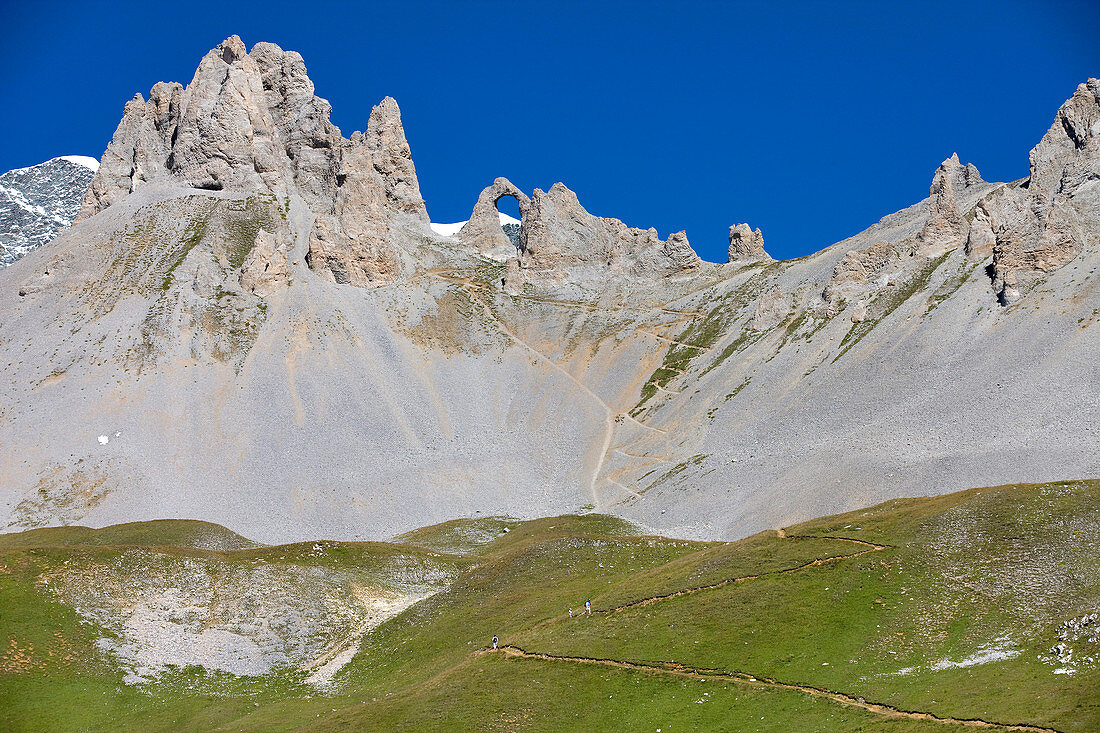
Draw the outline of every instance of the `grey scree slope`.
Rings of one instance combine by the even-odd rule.
[[[953,156],[935,172],[930,197],[829,248],[796,261],[772,262],[758,229],[730,227],[730,263],[703,263],[680,232],[667,238],[589,214],[563,184],[526,194],[500,178],[482,193],[464,230],[446,238],[431,231],[395,101],[386,98],[371,114],[366,131],[346,138],[329,122],[329,104],[315,96],[300,55],[261,42],[250,51],[234,36],[206,55],[189,86],[162,83],[128,103],[72,229],[0,272],[0,457],[0,528],[174,518],[209,519],[260,541],[379,538],[451,517],[499,514],[529,517],[589,508],[614,513],[670,535],[729,538],[898,496],[939,493],[979,485],[1098,475],[1100,175],[1100,82],[1081,84],[1031,155],[1031,175],[1013,184],[988,183]],[[523,220],[518,247],[500,232],[494,204],[500,195],[517,196]]]

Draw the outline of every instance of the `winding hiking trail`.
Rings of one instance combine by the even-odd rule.
[[[856,543],[870,548],[853,553],[817,558],[794,567],[727,579],[716,583],[688,588],[673,592],[641,599],[608,609],[594,610],[593,614],[612,614],[674,598],[690,595],[756,579],[766,576],[781,575],[798,572],[810,567],[857,557],[889,548],[891,545],[882,545],[858,539],[821,535],[780,535],[776,535],[786,539],[824,539]]]
[[[870,702],[860,698],[812,686],[781,682],[771,678],[755,676],[744,672],[695,668],[672,663],[644,664],[618,660],[556,655],[526,651],[513,645],[506,645],[497,650],[484,650],[484,653],[502,653],[509,657],[536,659],[552,662],[596,665],[701,680],[733,681],[752,687],[779,689],[801,692],[816,697],[827,699],[845,706],[859,708],[884,717],[917,720],[969,727],[1041,733],[1061,733],[1055,729],[1028,725],[1005,724],[981,719],[964,719],[938,716],[928,713],[902,710],[888,705]]]
[[[624,660],[560,655],[528,651],[514,645],[506,644],[497,649],[482,649],[474,654],[501,653],[508,657],[534,659],[557,663],[594,665],[702,680],[732,681],[752,687],[779,689],[799,692],[849,707],[859,708],[886,718],[907,719],[967,727],[1038,733],[1062,733],[1056,729],[1025,724],[1010,724],[976,718],[955,718],[924,712],[903,710],[886,704],[870,702],[863,698],[814,686],[782,681],[745,672],[692,667],[672,662],[639,663]],[[788,535],[782,528],[776,531],[777,538],[789,540],[822,539],[853,543],[866,548],[852,553],[817,558],[790,568],[731,578],[718,582],[640,599],[607,609],[592,609],[592,615],[611,614],[764,577],[795,573],[809,568],[885,550],[893,546],[859,539],[829,535]],[[565,621],[566,616],[557,616],[530,627],[529,631]]]
[[[902,710],[886,704],[870,702],[863,698],[808,685],[780,681],[744,672],[690,667],[671,662],[654,662],[646,664],[621,660],[557,655],[527,651],[515,645],[503,645],[498,649],[482,649],[473,654],[501,653],[510,658],[525,658],[557,663],[597,665],[693,679],[732,681],[752,687],[778,689],[799,692],[849,707],[859,708],[885,718],[906,719],[966,727],[1039,733],[1060,733],[1056,729],[1024,724],[1009,724],[975,718],[967,719],[938,716],[932,713]],[[603,466],[612,447],[615,419],[626,419],[645,429],[663,433],[668,431],[640,422],[630,414],[617,412],[585,384],[553,359],[532,346],[510,329],[478,295],[486,287],[471,277],[456,276],[455,271],[437,270],[423,274],[458,286],[494,320],[505,336],[562,375],[596,403],[605,414],[604,437],[597,463],[591,473],[589,491],[597,511],[601,508],[597,486]],[[892,546],[853,538],[824,535],[789,535],[782,529],[777,529],[776,538],[787,540],[822,539],[851,543],[862,547],[858,551],[814,559],[789,568],[731,578],[714,583],[643,598],[607,609],[593,609],[590,615],[609,615],[689,595],[718,589],[768,576],[796,573],[812,567],[854,558],[887,549]],[[636,323],[634,330],[666,343],[704,353],[713,349],[666,336],[656,331],[705,315],[694,311],[677,310],[665,307],[654,309],[672,316],[672,321],[651,326]],[[527,297],[527,299],[550,305],[591,311],[603,308],[597,304]],[[529,628],[528,632],[566,620],[566,615],[548,619]],[[638,493],[608,478],[609,482],[637,497]],[[654,384],[658,390],[672,394],[680,393]]]
[[[471,301],[480,305],[486,316],[495,322],[500,330],[506,337],[563,376],[597,404],[604,413],[604,425],[603,438],[596,464],[591,472],[588,489],[592,505],[596,511],[602,511],[604,507],[597,489],[615,434],[615,420],[620,419],[627,420],[643,429],[664,434],[666,430],[645,424],[627,413],[617,411],[583,382],[552,358],[538,350],[517,334],[494,312],[490,304],[474,291],[487,291],[486,287],[471,277],[455,276],[451,270],[440,269],[424,272],[425,276],[447,282],[464,291]],[[527,296],[514,296],[522,299],[589,310],[623,310],[623,307],[605,308],[597,304],[590,304],[568,301],[555,301]],[[671,325],[703,315],[694,311],[680,311],[659,307],[654,309],[628,309],[645,311],[654,310],[675,316],[674,320],[661,326]],[[637,497],[638,493],[610,479],[605,479]],[[659,387],[662,391],[679,394],[663,388]]]

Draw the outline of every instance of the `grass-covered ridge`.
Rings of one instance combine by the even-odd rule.
[[[639,535],[621,520],[597,515],[557,517],[525,522],[502,518],[459,520],[411,532],[394,543],[316,543],[220,551],[185,546],[198,533],[166,522],[95,530],[40,530],[0,539],[0,699],[0,728],[7,730],[742,730],[913,731],[958,729],[1092,731],[1100,728],[1100,622],[1085,621],[1100,609],[1100,480],[977,489],[934,498],[901,500],[728,543],[702,543]],[[183,581],[164,569],[177,564],[212,575],[223,594],[272,574],[295,582],[279,584],[281,603],[308,610],[292,593],[340,595],[341,582],[377,589],[410,584],[428,567],[447,577],[440,590],[343,645],[349,660],[326,686],[310,685],[305,671],[286,666],[251,678],[182,667],[139,686],[124,684],[118,663],[98,640],[112,632],[78,614],[66,595],[85,571],[103,585],[130,577],[117,568],[139,567],[162,583],[140,586],[142,593]],[[211,629],[224,622],[215,613],[205,621]],[[264,608],[265,618],[278,618],[278,608]],[[503,649],[488,649],[495,633]],[[582,613],[588,597],[595,612]]]

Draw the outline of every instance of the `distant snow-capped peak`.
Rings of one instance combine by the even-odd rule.
[[[87,156],[67,155],[54,158],[36,165],[14,169],[0,175],[0,267],[5,267],[32,250],[52,240],[61,229],[69,226],[79,210],[81,201],[99,165],[97,160]]]

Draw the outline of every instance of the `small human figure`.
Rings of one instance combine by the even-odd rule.
[[[568,612],[569,618],[572,619],[573,617],[572,609],[570,608],[569,607]]]
[[[585,610],[587,615],[591,615],[591,601],[590,599],[586,599],[585,604]]]
[[[498,638],[495,634],[492,639],[493,650],[494,649],[495,651],[498,647]]]

